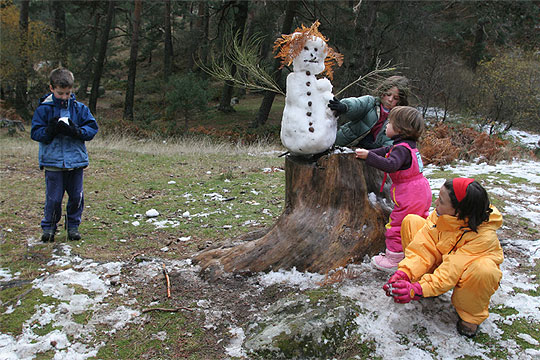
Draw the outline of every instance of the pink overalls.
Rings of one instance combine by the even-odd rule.
[[[429,215],[429,211],[432,201],[432,194],[428,180],[423,175],[423,166],[420,154],[417,149],[413,149],[406,143],[400,143],[394,146],[403,146],[409,149],[412,157],[411,166],[405,170],[399,170],[393,173],[388,174],[393,182],[390,190],[392,199],[394,203],[394,208],[390,216],[390,220],[386,227],[386,247],[389,251],[396,252],[403,252],[400,233],[402,220],[407,214],[415,214],[425,218]],[[386,154],[387,158],[390,154],[393,148]]]

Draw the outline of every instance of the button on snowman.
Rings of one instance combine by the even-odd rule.
[[[328,107],[329,100],[333,98],[331,81],[326,78],[317,79],[316,75],[324,71],[331,79],[332,74],[331,67],[334,61],[341,66],[342,56],[334,51],[327,45],[327,41],[317,30],[319,23],[315,22],[309,29],[303,26],[290,35],[284,35],[276,41],[275,49],[282,48],[277,56],[283,59],[282,63],[293,63],[293,72],[288,75],[287,80],[286,97],[281,126],[281,141],[291,154],[305,156],[320,153],[328,149],[334,144],[337,130],[337,121],[332,111]]]

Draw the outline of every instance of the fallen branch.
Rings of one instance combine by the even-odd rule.
[[[131,263],[133,260],[135,260],[135,258],[141,255],[144,255],[141,253],[137,253],[135,254],[134,254],[130,260]]]
[[[167,290],[167,297],[170,298],[171,296],[171,292],[170,281],[168,273],[165,267],[165,264],[163,264],[163,272],[166,280]]]
[[[365,82],[369,80],[377,79],[380,81],[382,74],[389,72],[395,71],[397,67],[390,67],[390,62],[386,63],[381,69],[380,65],[380,61],[381,61],[378,57],[376,61],[375,69],[367,74],[360,77],[343,88],[333,95],[337,97],[346,90],[353,85],[359,82]]]
[[[192,311],[194,311],[194,309],[192,309],[184,307],[179,307],[175,308],[153,308],[143,309],[142,312],[143,313],[154,311],[173,312],[177,312],[181,310]]]

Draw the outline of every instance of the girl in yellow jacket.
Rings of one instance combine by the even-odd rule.
[[[498,288],[502,275],[499,266],[503,261],[503,252],[495,231],[502,225],[502,216],[496,208],[490,204],[487,192],[475,179],[457,178],[445,182],[436,201],[436,209],[425,219],[416,215],[408,215],[403,220],[401,234],[405,257],[398,265],[398,270],[383,287],[388,297],[393,295],[395,303],[405,303],[425,297],[437,296],[453,289],[452,302],[459,316],[457,327],[458,333],[470,337],[475,336],[479,326],[489,315],[488,309],[490,298]]]

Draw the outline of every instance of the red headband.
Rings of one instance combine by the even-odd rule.
[[[469,178],[454,178],[452,182],[453,190],[454,188],[454,193],[459,203],[460,202],[461,202],[466,195],[467,188],[469,184],[476,180],[475,179]]]

